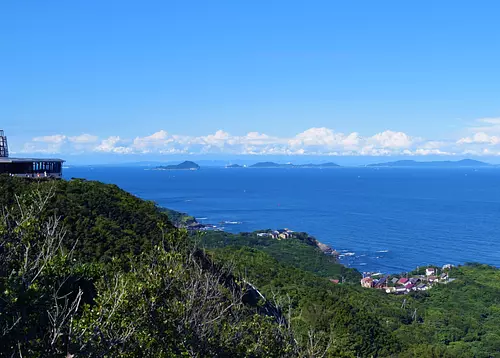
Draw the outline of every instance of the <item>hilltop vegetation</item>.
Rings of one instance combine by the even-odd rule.
[[[4,209],[0,222],[1,241],[0,248],[0,355],[29,357],[48,356],[142,356],[166,357],[179,356],[280,356],[297,351],[289,329],[276,323],[283,316],[272,304],[259,299],[251,288],[222,265],[217,265],[202,251],[191,245],[186,232],[177,230],[169,223],[165,214],[151,203],[140,200],[114,186],[80,180],[38,183],[16,178],[0,177],[2,190],[1,205]]]
[[[192,236],[172,225],[166,212],[152,203],[137,198],[114,186],[81,180],[36,182],[17,178],[0,177],[0,204],[2,208],[0,227],[0,356],[103,356],[284,357],[500,357],[500,270],[484,265],[472,264],[452,269],[453,283],[405,296],[388,295],[378,290],[364,289],[359,286],[359,273],[343,267],[304,240],[273,240],[252,234],[238,235],[216,232]],[[340,284],[331,283],[330,278],[340,279]]]
[[[224,232],[209,231],[204,233],[199,241],[199,245],[214,253],[227,252],[231,250],[239,250],[243,248],[253,248],[263,252],[279,262],[285,264],[310,272],[322,277],[344,280],[353,283],[358,283],[362,276],[356,270],[348,268],[338,263],[334,256],[324,254],[315,244],[307,234],[303,233],[296,233],[294,238],[283,240],[276,240],[265,237],[260,237],[255,233],[242,233],[237,235]]]

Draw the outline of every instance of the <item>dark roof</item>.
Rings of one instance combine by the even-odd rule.
[[[4,157],[0,157],[0,163],[12,163],[41,162],[64,162],[64,160],[55,158],[18,158]]]

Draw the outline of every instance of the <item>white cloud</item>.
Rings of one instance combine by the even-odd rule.
[[[129,154],[134,152],[133,148],[122,145],[119,145],[123,142],[119,136],[111,136],[101,141],[100,145],[94,148],[95,151],[100,152],[110,153],[125,154]]]
[[[58,144],[62,143],[66,141],[67,137],[63,135],[52,135],[50,136],[42,136],[33,138],[33,142],[38,142],[54,144]]]
[[[303,132],[298,134],[293,138],[288,141],[288,145],[293,148],[302,147],[323,147],[331,150],[337,148],[337,149],[346,148],[356,148],[362,140],[358,133],[354,132],[348,135],[341,133],[334,132],[332,129],[323,127],[319,128],[311,128]]]
[[[83,135],[68,137],[68,140],[73,143],[84,144],[94,143],[98,142],[99,138],[96,136],[88,134],[81,134]]]
[[[412,138],[405,133],[401,132],[396,132],[389,130],[385,131],[377,134],[371,137],[370,141],[375,143],[378,147],[383,148],[397,149],[400,148],[407,148],[411,146],[412,142]]]
[[[25,144],[23,150],[20,152],[27,153],[57,154],[61,152],[63,147],[67,141],[67,136],[58,134],[57,135],[43,136],[36,137],[32,139],[32,141]]]
[[[491,117],[489,118],[484,118],[478,119],[475,121],[475,125],[469,128],[469,131],[473,133],[477,133],[482,132],[490,134],[500,134],[500,117]]]
[[[496,145],[500,143],[500,137],[492,135],[488,135],[487,133],[483,132],[480,132],[476,133],[472,136],[462,138],[457,141],[457,144],[485,144]]]
[[[164,131],[165,130],[161,130],[149,136],[143,137],[136,137],[133,142],[133,149],[140,152],[147,153],[153,150],[164,151],[168,144],[174,142],[174,139],[169,136],[168,132]]]
[[[475,121],[484,127],[488,127],[490,131],[474,131],[476,127],[469,128],[470,134],[454,140],[426,140],[400,131],[388,130],[366,136],[357,132],[343,133],[324,127],[313,127],[292,136],[273,136],[259,132],[250,132],[244,135],[236,136],[220,129],[211,134],[199,136],[173,134],[163,129],[146,136],[129,139],[114,135],[103,139],[91,134],[71,136],[59,134],[34,138],[24,146],[24,153],[86,153],[90,152],[124,154],[198,154],[203,153],[214,154],[289,155],[352,156],[380,156],[403,155],[411,156],[440,155],[497,155],[500,151],[500,129],[498,135],[494,133],[496,126],[500,127],[500,118],[486,118]]]

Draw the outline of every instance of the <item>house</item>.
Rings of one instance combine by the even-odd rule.
[[[407,289],[404,287],[398,287],[395,289],[395,293],[398,294],[405,294],[407,293]]]
[[[374,282],[372,278],[370,277],[366,277],[361,280],[361,286],[365,288],[372,288],[374,286]]]
[[[436,273],[436,269],[434,268],[427,268],[426,271],[426,276],[431,276],[435,274]]]
[[[334,284],[339,284],[340,281],[337,279],[330,279],[330,282]]]
[[[404,285],[408,283],[409,281],[409,279],[407,278],[400,278],[398,282],[397,283],[401,285]]]
[[[273,239],[277,239],[279,238],[279,234],[281,234],[277,231],[274,231],[270,234]]]
[[[448,273],[442,273],[440,276],[440,280],[445,281],[448,279]]]
[[[395,277],[393,278],[392,278],[391,282],[392,284],[396,284],[398,282],[399,278]]]
[[[409,284],[405,285],[406,290],[409,292],[413,290],[414,290],[414,289],[416,286],[410,283],[407,283]]]
[[[452,269],[453,265],[451,264],[447,264],[443,266],[442,269],[444,270],[448,270]]]
[[[438,278],[435,276],[429,276],[428,278],[428,282],[431,283],[438,281]]]
[[[387,287],[388,279],[388,277],[387,276],[380,279],[376,282],[374,287],[377,288],[383,288]]]
[[[409,279],[404,285],[406,287],[411,286],[409,285],[414,286],[414,283],[413,285]]]
[[[278,236],[279,238],[283,239],[287,239],[292,237],[294,232],[286,228],[285,229],[281,229],[277,230]]]
[[[424,291],[428,290],[428,286],[424,284],[420,284],[415,288],[419,291]]]
[[[410,283],[414,285],[416,285],[420,280],[420,279],[416,277],[413,277],[409,279]]]
[[[258,233],[257,236],[260,237],[267,237],[272,235],[269,233]]]
[[[390,294],[391,293],[395,293],[396,289],[395,287],[390,287],[386,288],[386,293]]]

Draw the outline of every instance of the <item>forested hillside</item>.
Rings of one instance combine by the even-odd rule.
[[[36,182],[18,178],[0,177],[0,205],[2,209],[0,226],[0,356],[151,357],[193,356],[200,357],[500,357],[500,272],[497,268],[476,264],[452,269],[455,282],[423,292],[402,296],[388,295],[378,290],[360,288],[359,273],[342,266],[312,246],[298,240],[274,240],[253,235],[234,235],[216,232],[189,236],[188,232],[174,228],[163,210],[121,190],[115,186],[81,180]],[[340,284],[331,283],[330,278],[340,279]]]

